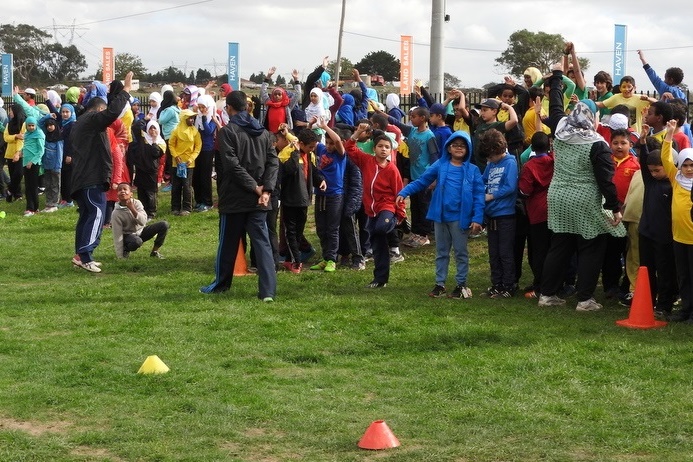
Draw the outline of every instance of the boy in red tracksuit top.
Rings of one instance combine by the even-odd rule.
[[[374,259],[374,277],[372,282],[367,285],[368,288],[382,288],[386,286],[389,280],[390,264],[390,257],[387,234],[394,230],[396,224],[406,218],[406,213],[403,202],[397,206],[396,201],[397,194],[403,187],[402,179],[396,165],[388,160],[392,152],[392,140],[386,135],[379,135],[374,140],[374,155],[366,154],[356,146],[356,140],[365,132],[371,129],[369,124],[361,123],[351,137],[345,144],[345,149],[349,157],[360,169],[363,179],[363,206],[368,219],[366,227],[370,235]]]
[[[523,196],[529,223],[529,246],[532,250],[529,254],[529,262],[533,275],[532,289],[525,293],[525,298],[538,298],[540,285],[545,258],[549,251],[552,232],[548,227],[548,203],[547,198],[548,190],[554,171],[554,157],[550,150],[550,141],[548,135],[542,132],[536,132],[531,139],[531,148],[535,155],[531,157],[523,167],[518,182],[519,194]]]
[[[615,167],[614,171],[613,182],[615,186],[619,203],[624,204],[627,193],[634,173],[640,169],[640,165],[637,159],[631,153],[631,136],[628,130],[624,129],[612,130],[611,141],[612,159]],[[616,238],[618,237],[608,236],[607,247],[602,268],[602,282],[607,298],[623,295],[628,292],[629,283],[626,277],[621,286],[623,290],[619,290],[619,283],[622,273],[621,257],[625,259],[627,237]]]

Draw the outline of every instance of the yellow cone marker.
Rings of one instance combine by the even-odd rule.
[[[169,368],[157,355],[153,355],[147,357],[138,371],[138,374],[160,374],[169,372]]]

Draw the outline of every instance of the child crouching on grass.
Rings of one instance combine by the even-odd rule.
[[[142,203],[132,197],[132,191],[128,183],[120,183],[117,188],[118,203],[115,204],[111,219],[114,245],[117,258],[128,258],[130,252],[136,251],[145,242],[155,237],[154,245],[150,253],[151,257],[162,259],[164,257],[158,252],[164,242],[170,225],[164,220],[147,225],[147,214]]]
[[[471,142],[468,132],[456,131],[445,142],[441,158],[433,164],[415,181],[407,185],[397,196],[397,204],[403,206],[405,198],[427,188],[436,181],[437,185],[433,192],[426,218],[434,222],[434,229],[436,245],[436,284],[429,294],[430,297],[443,297],[446,293],[445,283],[447,279],[451,247],[455,249],[456,273],[455,277],[456,287],[448,297],[453,298],[471,298],[472,292],[467,286],[469,259],[467,244],[468,234],[478,234],[482,229],[485,201],[485,187],[479,168],[471,162]]]
[[[403,187],[402,178],[395,164],[389,161],[392,151],[392,140],[386,135],[380,135],[374,138],[374,155],[367,154],[359,149],[356,144],[361,134],[370,129],[370,125],[361,122],[356,131],[344,145],[346,151],[349,157],[358,167],[362,174],[364,187],[362,203],[368,219],[366,227],[371,237],[374,261],[374,277],[368,288],[384,288],[389,281],[390,265],[390,255],[388,243],[388,234],[394,230],[396,224],[407,218],[403,202],[396,203],[396,195]]]

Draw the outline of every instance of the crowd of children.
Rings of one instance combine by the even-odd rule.
[[[305,234],[308,210],[312,204],[322,256],[309,269],[331,273],[341,264],[362,271],[371,257],[375,264],[370,288],[384,288],[389,282],[391,264],[404,260],[400,245],[416,248],[436,242],[435,281],[430,297],[470,298],[467,239],[487,235],[490,272],[489,298],[512,298],[519,290],[526,244],[532,282],[520,293],[544,306],[563,305],[566,297],[577,294],[579,312],[602,308],[593,296],[600,274],[605,295],[629,305],[639,264],[648,266],[654,304],[659,315],[686,322],[693,313],[693,220],[690,213],[693,178],[693,150],[681,68],[668,68],[662,80],[638,51],[645,72],[661,99],[636,94],[635,78],[624,75],[616,87],[606,71],[594,74],[594,90],[588,89],[573,43],[566,43],[563,60],[544,76],[535,68],[526,69],[522,86],[509,77],[488,91],[488,98],[470,108],[462,91],[452,89],[445,100],[437,103],[420,84],[416,86],[418,105],[405,114],[395,93],[381,99],[353,72],[357,87],[340,92],[326,70],[327,58],[301,83],[295,69],[288,89],[271,83],[276,70],[270,67],[259,98],[250,102],[249,112],[273,135],[280,164],[280,177],[272,194],[267,226],[277,268],[299,274],[316,251]],[[224,107],[203,89],[190,85],[177,97],[167,84],[149,96],[149,113],[139,113],[140,100],[133,99],[109,130],[114,168],[110,206],[116,252],[121,258],[156,234],[152,256],[158,256],[169,225],[144,226],[157,215],[157,193],[171,189],[171,214],[180,216],[211,210],[217,131],[229,120]],[[81,91],[71,87],[64,103],[46,92],[46,107],[36,106],[33,89],[16,93],[3,124],[8,182],[4,193],[8,201],[26,200],[25,217],[38,213],[39,169],[46,198],[46,214],[71,205],[71,128],[89,98],[107,98],[103,84],[96,82]],[[455,289],[448,294],[446,284],[450,253],[455,250]],[[671,316],[674,303],[680,298],[681,310]],[[228,85],[221,87],[221,97],[232,90]],[[408,197],[410,221],[404,208]],[[140,200],[130,198],[135,189]]]

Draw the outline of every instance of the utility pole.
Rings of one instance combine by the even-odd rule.
[[[346,0],[342,0],[342,4],[340,24],[338,42],[338,46],[336,66],[334,79],[336,83],[337,87],[339,87],[340,76],[341,70],[341,62],[342,42],[344,25],[346,4]]]
[[[431,28],[430,51],[430,61],[429,92],[432,94],[442,94],[444,90],[443,50],[443,25],[445,16],[444,9],[444,0],[432,0],[432,15]]]

